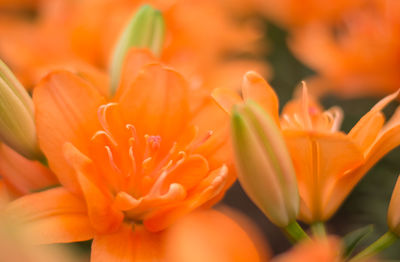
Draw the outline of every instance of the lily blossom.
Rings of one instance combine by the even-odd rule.
[[[162,256],[162,237],[164,230],[182,216],[197,208],[210,206],[220,199],[236,178],[228,169],[232,164],[227,141],[228,122],[225,114],[206,96],[197,96],[196,108],[190,107],[189,92],[193,92],[184,78],[175,71],[160,64],[148,50],[133,50],[128,53],[122,72],[121,83],[114,98],[109,100],[100,93],[91,82],[67,71],[56,71],[48,75],[35,89],[33,97],[36,109],[36,121],[40,146],[49,161],[49,165],[64,186],[51,189],[19,198],[8,206],[7,213],[18,216],[29,232],[35,236],[38,243],[72,242],[93,239],[92,261],[140,261],[136,259]]]
[[[400,144],[400,111],[399,109],[385,125],[385,118],[382,112],[386,105],[398,97],[399,92],[389,95],[376,104],[368,113],[364,115],[347,135],[339,130],[342,117],[342,112],[337,106],[325,111],[314,98],[310,97],[304,84],[302,94],[287,104],[283,109],[280,118],[278,111],[278,100],[274,91],[259,75],[253,72],[248,72],[244,77],[242,91],[244,100],[252,99],[262,106],[280,128],[290,154],[296,173],[301,201],[299,218],[308,223],[328,220],[337,210],[355,186],[375,163],[387,153]],[[213,96],[226,111],[230,112],[234,104],[241,103],[242,99],[238,94],[227,89],[216,89]]]
[[[304,63],[318,73],[310,82],[311,92],[327,93],[331,92],[346,97],[386,95],[396,91],[400,80],[400,64],[399,60],[400,44],[400,21],[399,17],[400,5],[397,0],[383,0],[381,1],[366,1],[374,3],[347,13],[345,17],[333,24],[320,23],[312,24],[294,31],[290,40],[290,46],[296,56]]]

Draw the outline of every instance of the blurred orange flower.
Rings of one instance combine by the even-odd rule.
[[[0,41],[0,56],[8,64],[26,86],[31,86],[39,80],[50,68],[59,67],[65,63],[74,65],[79,64],[83,60],[105,71],[109,64],[114,47],[120,34],[129,20],[140,6],[149,1],[111,0],[96,0],[74,1],[54,0],[44,1],[39,11],[39,16],[34,23],[7,18],[0,22],[0,33],[7,34],[8,38]],[[160,1],[154,0],[149,3],[162,10],[167,29],[165,43],[161,58],[165,63],[171,65],[185,75],[195,87],[213,86],[219,84],[237,86],[237,79],[231,76],[242,74],[249,69],[259,70],[267,74],[266,64],[253,58],[255,53],[260,54],[261,50],[255,45],[260,36],[259,30],[248,23],[237,23],[228,13],[221,1],[180,0]],[[239,54],[242,58],[235,59]],[[248,58],[243,58],[246,53]]]
[[[224,208],[220,212],[213,210],[196,211],[178,221],[169,231],[166,239],[167,247],[166,251],[167,261],[176,262],[243,262],[247,261],[256,262],[264,262],[269,261],[270,252],[267,244],[260,235],[258,229],[245,217],[241,214],[230,209]]]
[[[302,95],[288,103],[283,109],[280,119],[278,113],[278,102],[275,92],[259,75],[253,72],[245,74],[242,91],[244,99],[252,99],[262,106],[280,126],[283,135],[292,158],[293,164],[296,172],[301,200],[300,219],[309,223],[328,220],[336,211],[354,187],[374,164],[387,153],[400,144],[400,111],[399,109],[385,125],[385,118],[382,111],[385,106],[398,97],[398,92],[386,97],[378,103],[366,114],[359,121],[347,135],[339,131],[342,118],[341,108],[334,107],[325,111],[316,100],[309,96],[306,86],[303,87]],[[230,89],[216,89],[213,96],[225,110],[229,112],[233,104],[240,102],[241,98]]]
[[[342,249],[340,241],[338,238],[331,236],[328,238],[321,238],[305,241],[297,245],[285,254],[278,256],[271,261],[276,262],[312,262],[316,261],[323,262],[336,262],[345,261],[342,258]]]
[[[400,5],[396,0],[379,1],[379,5],[373,5],[353,12],[347,15],[346,18],[334,24],[314,24],[295,31],[290,41],[291,48],[300,60],[318,72],[319,76],[315,77],[311,83],[312,93],[335,92],[344,96],[386,95],[399,89],[400,75],[400,21],[399,17]]]
[[[12,10],[26,8],[31,8],[36,7],[39,1],[37,0],[0,0],[0,11],[3,10]]]
[[[9,214],[18,214],[39,243],[70,242],[93,239],[93,261],[131,261],[142,256],[162,256],[161,245],[162,232],[178,218],[199,207],[210,206],[220,199],[236,177],[227,168],[233,164],[227,141],[227,117],[213,102],[209,96],[197,96],[197,102],[188,99],[190,89],[187,82],[181,75],[157,62],[148,50],[133,50],[127,56],[120,86],[114,98],[110,100],[101,95],[92,82],[66,71],[56,71],[51,73],[35,88],[33,98],[36,109],[36,122],[40,147],[48,159],[50,168],[55,172],[63,186],[23,197],[11,203],[7,210]],[[197,104],[196,108],[188,107],[193,101]],[[130,252],[132,248],[139,251]]]
[[[310,0],[301,1],[293,0],[282,0],[278,1],[270,0],[252,0],[248,1],[238,0],[226,0],[232,7],[241,10],[247,10],[248,12],[255,11],[262,13],[269,19],[281,26],[290,29],[301,27],[305,25],[317,22],[323,22],[330,23],[336,21],[345,15],[349,11],[363,6],[378,0],[342,0],[332,1]]]

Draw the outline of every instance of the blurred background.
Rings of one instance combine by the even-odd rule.
[[[227,45],[218,50],[218,55],[229,61],[236,60],[255,61],[260,67],[263,74],[274,88],[279,98],[281,107],[291,99],[296,88],[302,80],[306,80],[311,91],[321,98],[322,104],[327,108],[338,104],[344,111],[343,131],[348,132],[361,117],[378,101],[385,95],[398,89],[400,77],[400,10],[398,1],[370,0],[328,1],[316,0],[312,1],[286,0],[279,1],[269,0],[218,0],[231,23],[237,25],[245,24],[257,32],[251,52]],[[353,230],[370,224],[374,225],[374,231],[363,242],[361,246],[366,246],[387,230],[386,221],[386,213],[392,190],[400,170],[400,152],[397,148],[380,161],[361,181],[332,220],[327,223],[328,231],[342,236]],[[0,0],[0,56],[15,70],[21,70],[21,79],[26,76],[23,68],[30,66],[11,59],[6,51],[17,44],[22,46],[21,50],[28,51],[30,47],[22,45],[36,44],[35,36],[36,31],[29,28],[30,37],[22,39],[16,32],[19,27],[10,27],[10,20],[22,20],[26,23],[43,22],[41,17],[44,13],[48,15],[46,19],[54,19],[51,15],[61,11],[66,12],[64,5],[58,6],[58,11],[49,12],[50,7],[43,12],[43,1],[14,1]],[[283,253],[291,246],[279,229],[271,224],[249,199],[236,181],[219,206],[226,205],[243,213],[253,221],[268,241],[273,254]],[[400,243],[385,251],[383,257],[389,259],[400,259]],[[90,242],[68,245],[80,251],[83,257],[88,256]],[[206,37],[216,38],[211,24],[207,24],[208,28],[203,30]],[[389,117],[394,111],[398,103],[393,103],[384,113]],[[200,19],[208,20],[208,12],[198,14]],[[30,76],[22,81],[31,85],[34,78]],[[59,23],[65,23],[64,18],[55,14]],[[119,13],[109,13],[115,16],[113,20],[119,20]],[[48,36],[52,37],[51,42],[58,36],[53,32]],[[43,51],[47,44],[40,44],[38,48]],[[241,74],[230,77],[240,78]],[[242,48],[247,43],[239,43]],[[248,69],[258,69],[253,65]],[[89,5],[92,1],[83,1]],[[136,1],[142,3],[148,1]]]

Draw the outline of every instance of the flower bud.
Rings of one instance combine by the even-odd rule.
[[[16,78],[8,67],[0,60],[0,140],[20,154],[29,159],[41,159],[42,155],[38,146],[38,145],[34,120],[33,105],[32,99],[21,84]]]
[[[295,172],[293,167],[292,162],[282,135],[272,117],[265,112],[261,107],[249,99],[245,104],[236,105],[233,110],[232,119],[233,143],[236,163],[239,181],[246,192],[252,200],[264,213],[273,223],[280,227],[286,227],[296,220],[299,208],[299,197]]]
[[[163,17],[160,11],[155,9],[148,5],[143,5],[136,13],[131,20],[122,34],[117,44],[115,49],[111,67],[111,92],[115,93],[119,83],[122,66],[124,58],[127,52],[131,47],[148,48],[156,55],[160,55],[164,41],[165,31],[165,25]]]
[[[397,181],[397,182],[393,191],[389,207],[388,212],[387,220],[390,231],[391,231],[400,237],[400,175]]]

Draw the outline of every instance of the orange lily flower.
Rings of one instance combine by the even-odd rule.
[[[56,71],[45,77],[34,91],[33,98],[36,109],[36,122],[40,147],[48,159],[50,168],[54,171],[63,186],[23,197],[10,204],[7,210],[9,214],[21,214],[21,219],[39,243],[70,242],[93,239],[93,261],[139,261],[163,256],[163,231],[178,218],[197,208],[211,205],[220,199],[235,178],[227,169],[232,163],[227,144],[227,116],[206,96],[198,96],[197,109],[190,108],[189,92],[194,92],[181,75],[157,62],[148,50],[133,49],[126,58],[120,85],[115,97],[110,100],[100,94],[91,82],[66,71]]]
[[[0,32],[8,35],[7,41],[0,41],[0,55],[26,86],[31,86],[43,77],[48,70],[66,63],[75,65],[83,60],[97,67],[102,70],[106,70],[110,62],[113,50],[124,27],[141,5],[150,2],[141,0],[133,1],[129,0],[65,1],[45,1],[39,9],[39,17],[35,23],[21,21],[14,19],[0,23]],[[162,11],[167,27],[165,46],[161,56],[163,62],[172,66],[184,74],[196,88],[210,86],[222,83],[236,87],[237,79],[232,79],[232,75],[241,75],[249,68],[268,73],[265,63],[252,58],[246,59],[226,59],[226,53],[235,55],[245,53],[253,56],[262,52],[255,45],[260,36],[259,30],[247,24],[243,25],[235,22],[229,15],[220,1],[179,0],[161,1],[154,0],[149,3]]]
[[[395,0],[383,0],[377,5],[355,11],[347,15],[346,19],[332,25],[326,24],[316,24],[294,31],[290,43],[292,49],[299,59],[319,73],[314,79],[314,83],[312,92],[322,93],[331,91],[349,97],[371,95],[384,95],[397,91],[400,78],[400,64],[399,60],[400,46],[400,20],[398,15],[400,11],[400,3]]]
[[[359,8],[376,0],[347,0],[330,1],[308,0],[303,1],[289,0],[274,1],[272,0],[253,0],[249,1],[237,0],[229,0],[228,2],[232,7],[241,11],[246,10],[249,12],[256,10],[257,12],[261,12],[274,22],[281,26],[291,29],[301,27],[308,24],[318,22],[324,22],[328,23],[336,21],[349,11],[354,9]]]
[[[300,213],[299,218],[308,223],[328,220],[335,212],[358,182],[377,161],[387,153],[400,144],[400,113],[399,109],[386,124],[382,110],[386,105],[398,97],[398,92],[386,97],[379,102],[365,115],[359,121],[348,134],[339,131],[342,114],[341,109],[334,107],[326,111],[308,94],[306,86],[303,87],[302,96],[294,99],[284,107],[280,119],[278,113],[278,99],[272,88],[257,74],[249,71],[244,78],[242,89],[243,99],[251,99],[259,103],[280,127],[295,168],[301,201]],[[213,96],[228,113],[234,104],[241,103],[241,98],[233,91],[226,89],[216,89]]]

